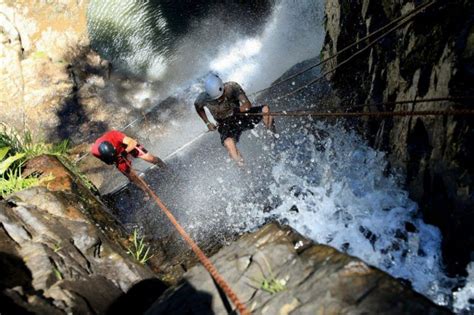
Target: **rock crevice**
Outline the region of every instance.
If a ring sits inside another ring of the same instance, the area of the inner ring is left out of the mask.
[[[466,83],[474,80],[473,68],[474,64],[472,39],[474,8],[472,1],[450,1],[436,3],[401,27],[380,40],[366,53],[360,55],[350,63],[332,73],[330,78],[339,97],[348,104],[389,102],[442,97],[473,96],[474,87]],[[405,183],[412,197],[419,202],[427,222],[438,226],[443,234],[444,257],[450,273],[455,274],[463,273],[474,248],[474,232],[469,226],[474,218],[471,210],[474,205],[472,193],[474,186],[474,171],[468,157],[474,155],[472,118],[459,116],[427,117],[406,117],[377,120],[363,120],[360,125],[369,142],[377,148],[389,152],[391,167],[407,175]],[[326,27],[327,31],[323,53],[324,57],[331,56],[357,39],[365,36],[420,5],[417,1],[406,0],[397,2],[361,0],[352,2],[326,1]],[[464,109],[471,107],[468,100],[371,107],[362,110],[379,111]],[[359,46],[335,58],[327,67],[332,68],[366,45],[362,42]],[[352,82],[360,82],[356,86]]]
[[[64,312],[76,314],[105,314],[110,307],[133,286],[145,279],[155,279],[154,273],[148,268],[134,261],[123,248],[127,240],[125,232],[117,221],[108,213],[106,209],[87,188],[54,157],[43,156],[30,161],[27,168],[54,178],[40,187],[35,187],[12,194],[6,200],[0,201],[0,234],[3,238],[0,242],[0,262],[2,273],[8,276],[0,279],[1,295],[3,299],[24,311],[45,314],[60,314]],[[7,314],[15,308],[2,307]]]

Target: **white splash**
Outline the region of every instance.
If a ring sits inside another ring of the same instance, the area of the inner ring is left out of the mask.
[[[288,224],[314,241],[333,246],[384,270],[394,276],[410,280],[416,290],[429,297],[438,304],[447,305],[452,296],[450,290],[450,280],[443,273],[440,255],[441,236],[438,229],[423,222],[416,205],[398,183],[397,177],[384,175],[386,163],[384,154],[370,148],[355,133],[346,131],[339,126],[311,123],[306,126],[290,125],[288,134],[281,137],[275,144],[278,150],[276,161],[265,157],[271,150],[272,144],[262,144],[263,153],[255,149],[255,138],[266,140],[257,133],[249,133],[253,138],[243,137],[240,147],[247,158],[259,161],[249,176],[236,173],[219,143],[218,135],[205,136],[217,143],[190,157],[184,152],[179,154],[188,170],[179,174],[185,186],[160,187],[164,196],[168,195],[176,209],[193,209],[176,215],[190,233],[199,239],[220,231],[250,231],[273,219]],[[170,59],[153,55],[151,50],[140,49],[129,55],[130,63],[146,61],[151,65],[145,73],[154,79],[166,78],[167,84],[165,92],[149,86],[150,94],[141,89],[130,89],[134,99],[144,102],[149,99],[156,103],[171,94],[177,94],[189,110],[183,117],[170,117],[171,131],[163,141],[150,144],[152,151],[171,152],[201,133],[204,127],[193,110],[193,101],[202,88],[198,78],[211,70],[219,72],[224,79],[238,81],[249,93],[266,87],[294,64],[319,54],[324,34],[322,26],[322,1],[280,1],[269,18],[262,34],[254,37],[237,36],[229,31],[217,47],[215,41],[206,38],[206,29],[191,34],[180,43],[177,55]],[[471,263],[469,278],[465,287],[454,294],[456,312],[469,308],[469,300],[474,294],[474,267]],[[266,200],[272,202],[279,198],[279,204],[268,214],[261,210]],[[155,208],[136,211],[146,219],[156,216]],[[270,165],[269,178],[261,179],[262,171]],[[131,43],[139,48],[142,42],[138,39]],[[320,130],[327,134],[321,138],[315,137]],[[253,201],[244,200],[250,195]]]
[[[247,227],[258,218],[260,222],[271,217],[288,224],[304,235],[319,243],[327,244],[355,256],[389,273],[394,276],[410,280],[416,290],[438,301],[448,293],[440,288],[440,283],[446,279],[442,270],[440,255],[441,236],[439,230],[433,226],[425,224],[419,214],[416,203],[410,200],[406,191],[399,187],[396,177],[383,175],[386,165],[385,155],[368,147],[354,132],[344,131],[342,127],[316,123],[310,129],[291,126],[291,130],[283,141],[281,156],[272,171],[273,181],[270,185],[271,195],[281,198],[281,204],[269,214],[254,213],[251,219],[247,221]],[[311,130],[315,130],[326,134],[325,140],[318,140]]]
[[[456,312],[463,312],[470,313],[474,312],[474,262],[472,262],[467,266],[468,276],[466,280],[466,284],[460,289],[453,293],[454,301],[454,308]]]
[[[256,37],[241,39],[233,43],[226,43],[222,45],[216,58],[209,63],[210,70],[218,72],[225,80],[239,82],[249,93],[266,87],[293,65],[304,60],[317,56],[321,48],[324,35],[323,28],[317,25],[323,20],[323,1],[281,1],[275,7],[262,34]]]

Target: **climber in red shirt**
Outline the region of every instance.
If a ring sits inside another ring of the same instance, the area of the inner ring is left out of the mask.
[[[161,159],[151,154],[141,145],[134,139],[127,136],[119,131],[114,130],[107,132],[95,141],[91,148],[91,153],[98,158],[107,164],[115,164],[119,171],[129,178],[132,176],[131,167],[131,161],[130,156],[134,158],[140,158],[150,163],[158,165],[163,168],[167,166]]]

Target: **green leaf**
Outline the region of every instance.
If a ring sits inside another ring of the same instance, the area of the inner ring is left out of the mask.
[[[3,160],[10,150],[10,147],[4,147],[0,148],[0,161]]]
[[[25,156],[25,154],[23,153],[18,153],[13,156],[8,157],[8,158],[1,162],[0,163],[0,175],[6,172],[11,165],[16,161],[19,160]]]

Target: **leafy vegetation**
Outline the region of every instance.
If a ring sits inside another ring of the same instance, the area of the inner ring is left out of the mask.
[[[21,160],[25,157],[25,153],[16,153],[12,155],[8,155],[11,150],[10,147],[0,147],[0,195],[3,197],[13,192],[21,190],[39,183],[39,179],[35,176],[31,176],[26,178],[22,177],[21,170],[22,162]]]
[[[53,250],[56,254],[58,252],[62,249],[61,242],[61,241],[59,241],[53,245]]]
[[[34,174],[24,177],[22,175],[22,168],[25,162],[33,158],[44,154],[56,156],[69,170],[82,180],[85,186],[91,190],[95,189],[94,185],[79,171],[75,164],[68,159],[67,154],[69,147],[69,140],[64,140],[57,144],[51,144],[39,141],[34,141],[34,137],[30,131],[26,130],[21,133],[5,124],[0,124],[0,196],[4,198],[11,193],[34,186],[38,185],[43,181],[47,181],[53,179],[50,177],[44,177],[40,180],[38,175]]]
[[[60,281],[64,279],[63,275],[59,269],[55,266],[53,268],[53,272],[58,281]]]
[[[134,230],[131,236],[132,246],[128,248],[128,254],[129,254],[137,261],[141,264],[145,264],[148,260],[152,258],[154,256],[149,254],[150,248],[144,241],[144,237],[140,237],[137,229],[134,229]]]
[[[271,278],[264,278],[260,281],[259,285],[259,289],[269,293],[274,294],[286,290],[286,288],[285,281],[281,279],[277,279],[273,277],[269,277]]]
[[[4,199],[8,195],[14,192],[18,191],[34,186],[38,185],[42,182],[37,176],[31,175],[33,176],[23,177],[21,174],[21,169],[22,168],[18,167],[14,169],[10,169],[1,175],[0,180],[0,194]]]
[[[263,257],[268,269],[268,276],[265,276],[265,273],[262,269],[262,275],[260,279],[252,279],[254,287],[258,289],[266,292],[271,294],[275,294],[283,291],[287,289],[286,285],[286,281],[283,279],[277,279],[274,275],[270,266],[267,260]]]
[[[9,127],[5,124],[0,124],[0,148],[8,148],[12,154],[23,153],[26,161],[27,160],[40,155],[46,154],[58,156],[61,156],[66,154],[69,147],[69,140],[64,140],[58,144],[50,144],[39,141],[34,141],[32,133],[28,130],[26,130],[21,133],[14,129]]]

